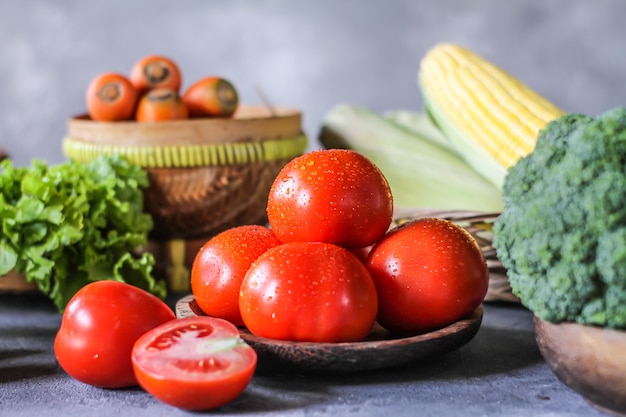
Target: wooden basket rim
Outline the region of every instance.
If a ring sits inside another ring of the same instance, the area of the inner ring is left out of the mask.
[[[147,146],[188,145],[202,145],[250,140],[257,141],[271,139],[295,137],[302,133],[302,116],[300,111],[285,107],[276,107],[273,115],[268,108],[259,106],[241,106],[232,118],[204,118],[148,123],[140,123],[133,121],[105,122],[93,121],[85,115],[80,115],[70,119],[68,123],[67,136],[86,142],[102,145]]]
[[[146,168],[187,168],[234,165],[257,163],[266,163],[278,160],[290,159],[302,154],[306,149],[308,142],[306,135],[301,134],[294,137],[260,141],[248,141],[203,145],[151,146],[102,145],[83,141],[67,136],[63,141],[63,150],[65,155],[71,159],[82,161],[90,161],[101,155],[120,154],[133,163]]]

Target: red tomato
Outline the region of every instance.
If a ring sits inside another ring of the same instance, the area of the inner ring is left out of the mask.
[[[226,320],[202,316],[175,320],[153,329],[138,339],[132,351],[132,361],[139,384],[148,392],[165,403],[185,410],[207,410],[222,406],[232,401],[243,392],[251,380],[256,369],[257,359],[256,352],[241,339],[237,328]]]
[[[205,314],[227,320],[238,326],[244,326],[239,309],[239,295],[241,283],[252,262],[271,247],[278,246],[280,242],[269,228],[258,225],[244,225],[227,230],[210,239],[198,252],[192,266],[191,277],[191,289],[197,304]]]
[[[270,189],[267,208],[268,220],[277,237],[284,243],[298,241],[316,241],[336,244],[348,248],[366,247],[376,242],[387,230],[392,220],[393,202],[389,185],[381,171],[369,160],[360,154],[350,150],[329,149],[310,152],[292,160],[280,171]]]
[[[416,334],[440,328],[459,320],[480,305],[486,294],[488,287],[489,273],[482,251],[471,235],[461,227],[449,221],[440,219],[420,219],[404,224],[391,231],[373,247],[368,257],[366,265],[373,278],[378,292],[379,302],[378,323],[391,331],[404,334]]]
[[[96,121],[112,121],[127,120],[133,117],[138,98],[138,92],[128,79],[122,75],[115,73],[106,73],[98,76],[92,80],[87,89],[86,94],[86,101],[88,112],[91,118]]]
[[[317,242],[292,242],[269,249],[254,262],[245,277],[241,287],[240,308],[243,320],[250,331],[257,336],[284,340],[322,342],[351,342],[363,340],[370,330],[375,320],[377,309],[376,291],[371,277],[363,264],[349,251],[336,245]]]
[[[55,339],[54,348],[55,354],[60,365],[70,376],[84,383],[105,388],[119,388],[137,385],[131,362],[131,353],[134,342],[145,332],[163,323],[175,319],[175,314],[162,300],[143,290],[128,284],[109,280],[92,282],[79,290],[68,303],[63,314],[61,325]]]

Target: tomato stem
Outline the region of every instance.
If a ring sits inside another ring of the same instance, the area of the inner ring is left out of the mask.
[[[212,338],[202,342],[197,345],[197,350],[204,354],[212,354],[232,350],[238,346],[246,343],[239,337],[230,337],[228,338]]]

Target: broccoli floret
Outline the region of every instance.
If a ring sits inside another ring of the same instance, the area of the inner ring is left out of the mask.
[[[540,133],[534,150],[509,169],[503,188],[504,210],[494,224],[494,247],[507,272],[513,293],[537,316],[551,322],[565,321],[626,330],[626,108],[616,108],[593,118],[578,114],[567,114],[548,124]]]

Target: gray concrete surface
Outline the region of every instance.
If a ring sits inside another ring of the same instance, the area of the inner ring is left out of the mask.
[[[483,323],[477,335],[469,343],[457,350],[404,368],[348,375],[256,375],[244,393],[234,401],[221,409],[199,415],[266,417],[356,416],[361,417],[461,417],[486,416],[509,417],[603,417],[600,413],[557,379],[542,359],[534,339],[531,314],[521,307],[486,304]],[[106,390],[85,385],[70,378],[57,364],[51,344],[61,319],[50,303],[39,297],[0,295],[0,417],[80,417],[131,416],[135,417],[182,416],[198,415],[176,409],[161,403],[140,389]],[[171,305],[181,296],[173,294],[170,300]]]
[[[567,110],[594,114],[624,103],[626,58],[622,48],[626,37],[626,2],[615,0],[438,0],[328,0],[306,1],[272,0],[183,0],[179,1],[73,0],[1,0],[0,5],[0,92],[0,146],[5,148],[19,165],[28,164],[33,157],[55,162],[64,160],[60,146],[68,117],[85,111],[84,92],[91,78],[104,71],[128,72],[133,63],[145,54],[158,53],[173,57],[184,70],[184,86],[208,73],[229,77],[239,88],[243,103],[261,103],[255,88],[259,86],[274,103],[298,107],[303,111],[305,132],[311,137],[311,147],[317,147],[315,139],[323,116],[337,102],[349,102],[380,110],[402,108],[421,109],[421,100],[415,82],[419,60],[427,50],[439,41],[458,42],[494,61]]]

